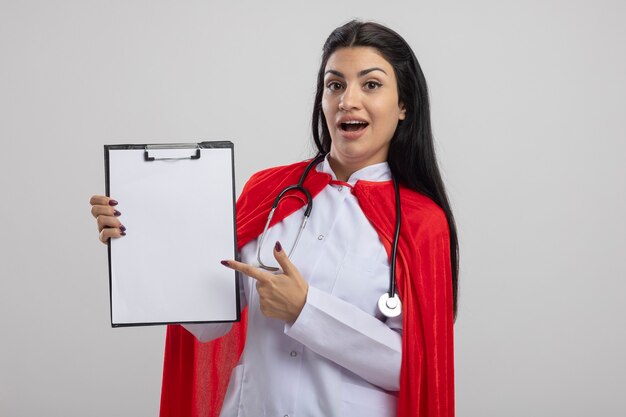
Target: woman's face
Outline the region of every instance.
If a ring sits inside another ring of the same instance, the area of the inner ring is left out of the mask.
[[[374,47],[350,47],[337,49],[330,57],[325,67],[324,86],[322,101],[322,108],[332,141],[330,152],[331,161],[349,175],[359,169],[377,163],[386,161],[390,142],[399,121],[405,119],[405,108],[399,101],[395,74],[392,65],[382,57]]]

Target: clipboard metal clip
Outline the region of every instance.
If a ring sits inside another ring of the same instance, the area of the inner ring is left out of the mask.
[[[193,144],[168,144],[146,145],[144,152],[144,160],[148,162],[154,161],[165,160],[179,160],[188,159],[195,160],[200,159],[201,153],[200,149],[200,145],[192,143]],[[188,156],[166,157],[162,157],[150,156],[149,152],[152,150],[166,150],[168,149],[188,149],[192,150],[195,149],[195,154]]]

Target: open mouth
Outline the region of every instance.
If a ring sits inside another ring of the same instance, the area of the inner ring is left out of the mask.
[[[369,125],[367,122],[359,121],[349,121],[340,124],[341,129],[345,131],[352,132],[361,130],[365,128]]]

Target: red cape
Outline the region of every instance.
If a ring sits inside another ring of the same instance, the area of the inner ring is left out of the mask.
[[[403,303],[403,355],[401,368],[398,417],[454,417],[453,305],[449,235],[449,230],[444,211],[427,197],[400,185],[402,221],[396,268],[397,289]],[[239,360],[245,342],[247,307],[240,323],[235,323],[228,335],[209,343],[201,343],[179,325],[168,326],[166,340],[160,417],[218,417],[232,369]],[[285,187],[297,183],[308,161],[265,170],[254,175],[245,186],[236,206],[237,237],[239,249],[261,234],[275,196]],[[363,212],[376,230],[390,257],[395,228],[395,196],[392,181],[378,182],[358,181],[352,190]],[[314,198],[330,181],[330,176],[312,169],[304,184]],[[297,198],[285,199],[276,211],[271,224],[277,223],[304,205]]]

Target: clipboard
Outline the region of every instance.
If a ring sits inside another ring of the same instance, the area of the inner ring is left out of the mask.
[[[187,144],[133,144],[104,146],[106,194],[119,201],[120,220],[127,229],[123,238],[109,240],[108,252],[111,327],[155,325],[179,323],[234,322],[240,320],[239,283],[235,272],[220,264],[221,259],[237,259],[235,211],[234,151],[233,142],[218,141]]]

